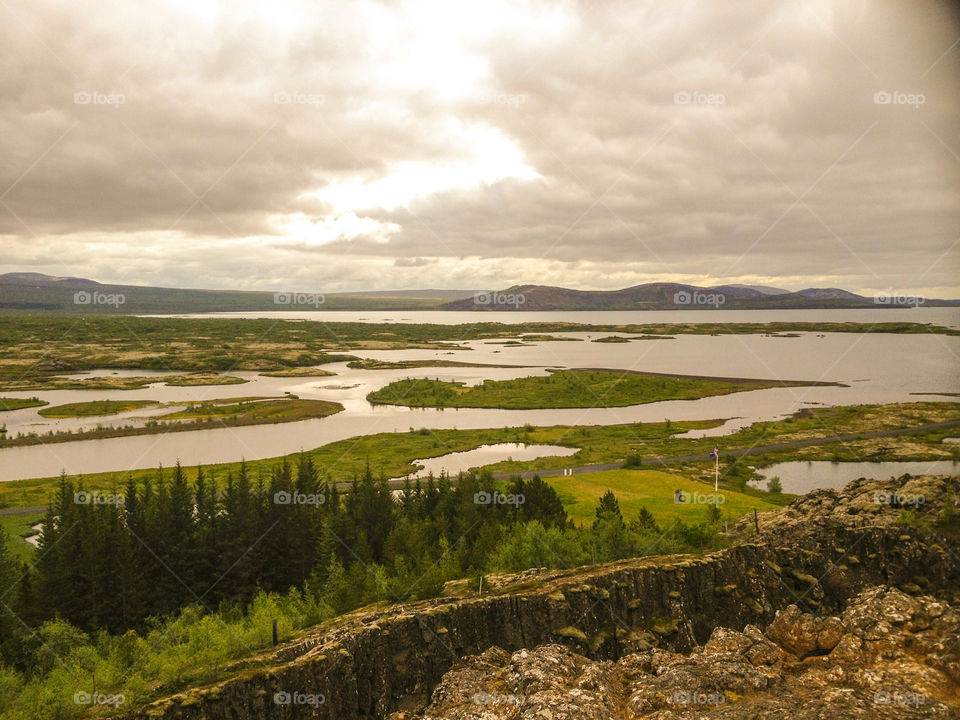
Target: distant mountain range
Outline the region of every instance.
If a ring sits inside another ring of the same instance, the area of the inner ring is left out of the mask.
[[[446,290],[431,289],[321,294],[289,291],[202,290],[107,284],[84,278],[51,276],[32,272],[0,273],[0,310],[179,314],[184,313],[280,310],[355,310],[546,311],[605,310],[743,309],[869,308],[960,305],[960,301],[894,296],[865,297],[838,288],[810,288],[794,292],[774,287],[733,284],[707,287],[673,283],[649,283],[612,291],[587,291],[539,285],[517,285],[500,291]]]
[[[937,300],[899,294],[867,297],[836,288],[810,288],[794,292],[766,286],[726,285],[706,287],[674,283],[647,283],[619,290],[605,291],[586,291],[539,285],[516,285],[501,291],[480,293],[472,297],[445,303],[440,307],[445,310],[459,310],[502,311],[506,310],[535,311],[724,309],[875,308],[895,307],[960,305],[960,301]]]
[[[437,309],[445,302],[473,296],[474,290],[439,290],[430,289],[321,294],[317,292],[301,292],[293,290],[263,291],[184,289],[128,285],[105,284],[89,279],[74,277],[58,277],[32,272],[0,273],[0,310],[58,311],[63,312],[104,312],[138,314],[173,314],[213,312],[328,310],[387,310],[392,311]]]

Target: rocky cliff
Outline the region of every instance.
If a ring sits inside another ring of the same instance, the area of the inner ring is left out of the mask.
[[[717,627],[706,644],[687,655],[657,648],[625,656],[618,661],[593,661],[563,645],[551,644],[510,654],[497,647],[463,661],[445,675],[423,714],[397,712],[389,720],[594,720],[655,718],[659,720],[709,717],[726,720],[844,718],[958,718],[960,711],[960,607],[951,607],[929,596],[913,597],[886,585],[866,590],[853,599],[840,617],[825,617],[801,611],[795,604],[780,612],[765,631],[751,624],[741,631]]]
[[[366,609],[319,626],[296,641],[241,663],[229,680],[173,696],[124,717],[132,720],[151,718],[203,720],[273,718],[404,718],[595,717],[591,715],[530,715],[525,704],[511,706],[460,702],[482,691],[494,696],[529,695],[528,678],[514,666],[522,660],[537,672],[558,662],[555,691],[586,713],[593,706],[592,696],[576,694],[585,688],[619,688],[610,701],[620,703],[608,717],[701,717],[705,707],[667,707],[656,698],[675,689],[657,678],[688,675],[694,678],[680,689],[697,696],[724,693],[717,717],[742,706],[727,699],[765,691],[771,704],[757,714],[728,717],[783,717],[775,702],[784,701],[783,680],[759,680],[775,671],[840,693],[858,709],[875,684],[852,690],[834,675],[855,668],[874,673],[871,663],[885,657],[881,646],[859,646],[863,655],[841,660],[840,640],[850,634],[862,641],[904,633],[899,651],[932,677],[919,692],[932,700],[918,711],[950,705],[950,694],[940,688],[958,682],[960,643],[949,643],[957,612],[945,605],[960,602],[960,554],[955,527],[941,533],[945,501],[953,507],[960,492],[960,478],[906,477],[884,481],[856,481],[842,491],[823,490],[805,496],[786,509],[760,515],[758,533],[751,517],[734,528],[731,547],[711,555],[644,558],[561,572],[528,573],[481,596],[447,597],[412,604]],[[892,627],[857,625],[858,612],[874,618],[884,604],[910,603],[911,618]],[[729,687],[695,678],[699,662],[705,677],[741,679]],[[906,633],[927,632],[919,646],[909,644]],[[820,657],[809,662],[821,675],[789,668]],[[920,652],[939,654],[941,659],[916,659]],[[913,669],[897,677],[910,687]],[[902,702],[893,708],[908,713],[916,709]],[[774,659],[754,665],[751,655]],[[801,717],[843,716],[828,712]],[[488,677],[489,685],[467,679]]]

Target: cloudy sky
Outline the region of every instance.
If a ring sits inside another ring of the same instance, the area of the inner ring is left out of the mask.
[[[857,291],[907,290],[960,298],[960,19],[949,3],[862,0],[633,2],[338,2],[171,0],[164,2],[4,0],[0,7],[0,269],[91,277],[106,282],[194,287],[319,290],[504,287],[527,282],[603,290],[652,281],[769,283],[790,288],[840,286]]]

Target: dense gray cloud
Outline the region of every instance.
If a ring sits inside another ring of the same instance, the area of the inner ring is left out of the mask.
[[[960,297],[960,49],[957,17],[946,3],[893,1],[516,3],[217,3],[72,3],[18,0],[0,8],[4,71],[0,76],[0,235],[3,269],[89,276],[104,281],[191,286],[345,290],[426,287],[503,287],[521,281],[607,289],[653,280],[759,282],[791,287],[837,285],[864,292],[904,288],[940,296]]]

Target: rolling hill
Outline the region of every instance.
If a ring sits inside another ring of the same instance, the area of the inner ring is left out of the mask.
[[[884,302],[836,288],[810,288],[794,292],[772,287],[731,284],[710,287],[658,282],[642,284],[618,290],[598,291],[528,284],[513,286],[501,291],[444,290],[436,289],[326,293],[188,289],[109,284],[79,277],[58,277],[32,272],[0,273],[0,311],[108,312],[134,314],[170,314],[216,312],[327,310],[567,311],[584,310],[769,309],[863,308],[910,307],[910,302]],[[925,299],[919,304],[926,306],[960,305],[960,301]]]

